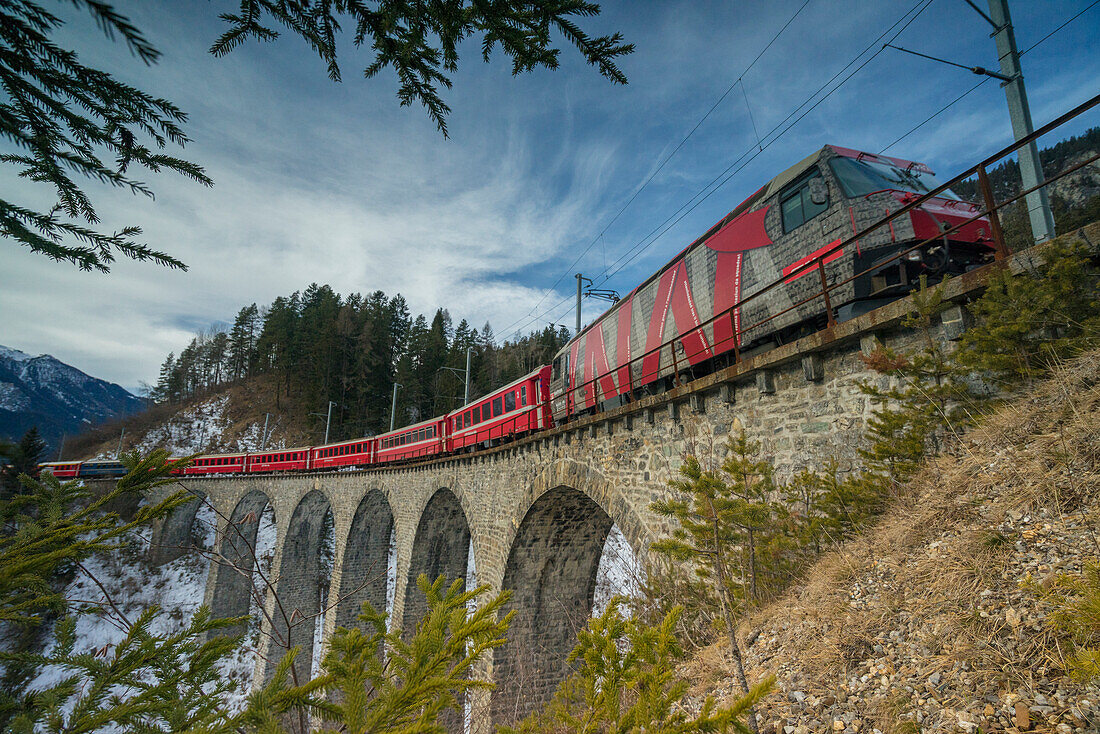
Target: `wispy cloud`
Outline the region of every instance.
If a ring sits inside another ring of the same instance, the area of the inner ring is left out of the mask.
[[[192,115],[187,157],[204,164],[218,185],[211,191],[171,176],[151,176],[156,203],[109,191],[95,194],[107,228],[140,223],[148,242],[180,257],[192,267],[187,274],[121,261],[109,277],[79,273],[0,243],[0,342],[31,352],[46,352],[129,387],[153,379],[166,352],[184,347],[195,329],[232,318],[238,309],[320,282],[342,291],[403,293],[415,313],[448,307],[455,319],[492,323],[498,335],[542,301],[528,325],[572,321],[570,295],[575,281],[565,270],[801,3],[632,3],[605,7],[598,27],[622,30],[639,48],[624,64],[632,84],[614,88],[567,51],[561,69],[512,78],[504,58],[484,66],[470,46],[450,92],[452,140],[443,140],[421,109],[397,107],[391,79],[360,80],[354,53],[345,58],[345,84],[330,84],[319,62],[294,39],[245,47],[220,61],[204,52],[219,27],[209,2],[119,3],[163,47],[164,62],[150,70],[132,62],[118,44],[105,43],[93,28],[73,27],[69,37],[89,49],[85,57],[177,102]],[[966,73],[883,54],[608,284],[625,292],[777,171],[829,141],[874,149],[889,142],[971,83]],[[748,100],[760,133],[780,123],[806,96],[911,6],[909,0],[853,5],[814,0],[745,78]],[[735,89],[576,267],[595,276],[644,237],[755,142],[744,97]],[[897,153],[928,160],[944,174],[1008,139],[1002,91],[992,84],[897,146]],[[1100,24],[1091,12],[1024,60],[1038,121],[1095,92],[1100,63],[1087,43]],[[995,53],[982,20],[965,7],[934,3],[905,33],[906,42],[945,57],[991,62]],[[1079,0],[1014,5],[1022,47],[1085,5]],[[0,186],[40,197],[0,174]],[[586,320],[600,311],[601,303],[585,305]]]

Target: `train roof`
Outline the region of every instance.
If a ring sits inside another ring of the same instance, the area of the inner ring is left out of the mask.
[[[509,389],[515,387],[537,375],[545,368],[541,366],[531,372],[505,385],[495,389],[483,395],[471,399],[468,404],[447,413],[444,417],[449,417],[453,415],[462,413],[473,405],[487,399],[493,398],[496,394]]]
[[[315,447],[307,446],[300,446],[297,447],[265,449],[261,451],[253,451],[247,452],[247,455],[253,456],[256,455],[263,455],[275,453],[280,453],[302,451],[307,451]],[[235,456],[239,454],[231,454]]]
[[[630,291],[628,295],[608,309],[597,318],[583,328],[559,350],[559,354],[569,348],[571,344],[593,326],[600,323],[610,314],[615,311],[638,291],[647,285],[677,261],[689,250],[704,242],[733,220],[752,208],[755,203],[768,198],[796,179],[824,157],[840,156],[886,163],[903,168],[911,168],[929,174],[935,173],[925,164],[889,156],[878,155],[831,144],[823,147],[782,172],[748,197],[710,228],[701,236],[676,253],[670,260]]]
[[[404,433],[404,432],[436,424],[445,419],[446,415],[441,415],[399,428],[379,434],[372,438],[383,438]]]

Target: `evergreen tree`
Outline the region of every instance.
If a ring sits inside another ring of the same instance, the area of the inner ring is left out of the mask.
[[[679,496],[653,503],[651,507],[658,515],[676,520],[677,526],[672,535],[653,544],[654,551],[691,567],[699,577],[709,582],[720,602],[722,618],[733,658],[735,674],[743,693],[749,694],[750,688],[744,669],[740,644],[736,637],[736,619],[746,606],[761,598],[763,578],[777,576],[785,560],[777,551],[782,542],[777,528],[783,525],[783,507],[769,499],[775,490],[770,463],[757,459],[759,446],[748,441],[743,433],[729,444],[729,455],[722,467],[722,474],[704,469],[696,457],[687,456],[679,469],[681,479],[669,482]],[[755,715],[749,708],[749,725],[756,731]]]
[[[577,669],[560,687],[544,710],[531,715],[514,728],[502,727],[502,734],[538,734],[564,731],[585,734],[644,732],[648,734],[684,734],[750,730],[741,720],[745,715],[752,722],[752,708],[774,684],[774,678],[767,679],[728,706],[719,706],[709,694],[702,702],[695,714],[682,704],[689,690],[689,681],[677,674],[686,657],[675,632],[681,612],[678,606],[669,611],[657,625],[649,626],[632,617],[623,617],[621,599],[613,599],[604,613],[592,620],[578,635],[578,643],[568,659]]]
[[[940,449],[946,434],[955,432],[973,422],[973,413],[968,408],[974,397],[946,347],[933,333],[934,318],[948,305],[944,300],[946,281],[933,288],[927,286],[926,279],[922,276],[919,289],[911,295],[914,308],[902,323],[920,334],[923,347],[911,354],[902,354],[879,345],[871,354],[861,358],[874,370],[895,380],[892,384],[884,386],[871,382],[863,382],[859,388],[877,406],[868,421],[867,435],[871,445],[859,451],[869,471],[866,477],[870,482],[876,476],[883,481],[883,492],[905,481],[913,474],[925,456]]]
[[[632,53],[635,46],[623,43],[620,33],[591,39],[576,23],[574,16],[598,15],[599,5],[583,0],[540,0],[536,2],[506,2],[484,3],[466,0],[440,5],[402,2],[368,3],[356,2],[324,3],[319,7],[309,3],[287,3],[280,0],[252,0],[247,13],[222,15],[231,27],[215,43],[211,50],[217,56],[224,56],[250,37],[267,42],[279,36],[278,28],[290,29],[304,38],[326,64],[330,78],[341,79],[336,50],[338,30],[343,26],[355,27],[355,45],[372,49],[375,55],[363,73],[370,79],[389,67],[401,82],[397,95],[403,107],[419,101],[445,136],[448,107],[438,92],[439,86],[451,88],[450,74],[457,69],[459,42],[478,35],[485,62],[497,45],[511,60],[514,75],[541,67],[557,69],[559,50],[551,46],[550,29],[556,29],[605,77],[615,83],[626,84],[626,78],[616,64],[618,57]]]
[[[977,324],[962,335],[956,357],[962,367],[980,374],[1000,385],[1030,384],[1043,375],[1056,363],[1095,345],[1100,338],[1100,301],[1097,297],[1096,274],[1090,267],[1090,252],[1085,243],[1076,238],[1059,238],[1045,247],[1036,268],[1014,276],[1008,269],[1002,269],[993,275],[983,296],[968,308],[977,320]]]
[[[149,186],[129,175],[134,169],[173,171],[208,186],[213,184],[201,167],[162,152],[170,142],[181,147],[189,142],[180,125],[187,116],[173,103],[135,88],[102,71],[78,63],[77,55],[56,41],[64,22],[37,2],[4,0],[0,5],[0,25],[4,30],[4,52],[0,57],[5,99],[0,105],[0,136],[11,150],[0,158],[9,167],[7,175],[17,175],[24,181],[48,184],[53,190],[55,205],[43,211],[0,198],[0,235],[54,260],[71,262],[86,270],[108,271],[117,254],[185,270],[183,262],[136,240],[142,229],[133,225],[109,234],[93,229],[101,221],[89,196],[77,182],[85,178],[151,197]],[[103,1],[73,0],[72,5],[91,14],[109,40],[120,36],[133,54],[148,66],[157,62],[160,54],[134,25]]]
[[[20,487],[20,475],[27,475],[33,477],[38,476],[38,465],[44,461],[46,456],[47,445],[40,435],[36,426],[31,426],[12,449],[8,457],[9,461],[2,469],[0,487],[2,494],[2,499],[7,499],[17,493]]]

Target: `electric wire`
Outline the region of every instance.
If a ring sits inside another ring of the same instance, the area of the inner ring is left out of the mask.
[[[606,270],[597,275],[601,285],[626,267],[654,244],[670,229],[724,185],[765,150],[777,141],[879,55],[883,51],[881,47],[867,58],[854,70],[799,115],[799,111],[816,98],[847,70],[895,29],[897,30],[889,41],[895,40],[934,0],[919,0],[911,8],[816,90],[806,98],[764,136],[766,143],[749,148],[731,164],[685,202],[672,214],[640,240],[633,245],[611,265],[611,273]],[[522,324],[519,330],[543,319],[547,315],[572,298],[567,296],[553,306],[529,318],[523,317],[509,326],[506,332],[518,324]],[[795,115],[799,116],[788,124]]]
[[[609,221],[600,232],[572,262],[529,311],[527,315],[507,327],[510,328],[532,314],[591,249],[661,171],[665,166],[682,148],[740,82],[744,91],[742,79],[748,73],[809,4],[811,0],[805,0],[802,4],[741,73],[737,78],[711,106],[701,118],[679,142],[671,152],[663,158],[657,166]]]
[[[880,155],[898,143],[907,138],[935,118],[989,81],[989,77],[980,81],[912,128],[879,151]],[[1019,52],[1019,56],[1023,56],[1040,45],[1091,9],[1100,4],[1100,0],[1095,0],[1080,11],[1060,24],[1026,49]]]

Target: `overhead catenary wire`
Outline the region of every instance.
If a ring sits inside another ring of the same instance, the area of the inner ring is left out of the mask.
[[[648,186],[667,164],[683,147],[742,80],[744,75],[748,73],[809,4],[811,0],[805,0],[796,11],[740,73],[737,78],[710,107],[673,149],[663,159],[603,228],[563,272],[529,311],[527,315],[505,328],[502,333],[506,333],[533,313],[591,249]]]
[[[879,151],[880,155],[885,152],[920,129],[928,123],[988,82],[990,78],[985,78],[975,84],[951,101],[947,103]],[[1040,45],[1097,5],[1100,5],[1100,0],[1095,0],[1084,8],[1060,24],[1030,46],[1019,53],[1021,57]]]
[[[612,264],[610,272],[606,269],[596,276],[602,284],[621,271],[660,239],[665,233],[708,198],[839,89],[883,51],[880,47],[831,89],[814,102],[816,98],[851,67],[892,32],[891,41],[897,38],[934,0],[919,0],[896,21],[824,83],[800,103],[781,121],[766,133],[761,144],[751,146],[661,223],[633,245]],[[521,318],[509,326],[506,332],[518,324],[524,329],[527,324],[540,322],[549,313],[571,299],[567,297],[535,316]],[[726,93],[736,86],[736,81]],[[810,106],[800,113],[811,102]]]
[[[755,153],[751,147],[696,194],[698,200],[691,204],[693,197],[627,252],[638,250],[619,266],[621,259],[613,263],[614,271],[600,274],[601,282],[605,282],[623,269],[654,244],[672,227],[722,187],[746,166],[773,144],[839,89],[856,74],[864,68],[882,52],[881,47],[877,50],[837,84],[801,113],[798,112],[816,97],[887,35],[901,24],[891,40],[898,36],[931,4],[932,0],[921,0],[875,40],[858,54],[766,134],[763,139],[768,141],[758,146]],[[797,114],[797,118],[787,124]],[[644,242],[652,236],[652,241]]]

